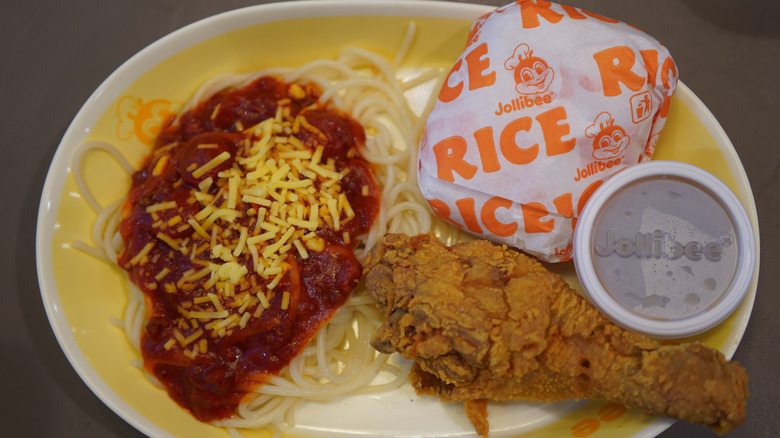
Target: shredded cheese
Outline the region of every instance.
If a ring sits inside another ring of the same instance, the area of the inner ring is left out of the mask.
[[[192,172],[192,176],[197,179],[201,178],[203,176],[210,171],[214,169],[226,161],[230,158],[230,154],[226,151],[224,151],[202,166],[198,168]]]
[[[153,216],[157,239],[174,250],[188,255],[196,267],[178,275],[178,280],[162,281],[176,274],[176,267],[163,268],[153,277],[169,293],[186,293],[192,295],[179,309],[180,317],[172,336],[163,346],[167,350],[179,346],[183,354],[193,357],[208,352],[208,339],[228,336],[235,328],[245,328],[274,304],[284,311],[295,305],[289,291],[273,292],[290,268],[287,257],[309,258],[311,253],[324,251],[325,240],[317,234],[317,229],[328,226],[337,232],[356,215],[340,186],[347,171],[337,171],[332,159],[323,160],[324,147],[320,144],[313,148],[295,135],[307,129],[320,141],[328,140],[324,134],[308,122],[304,115],[290,116],[290,98],[279,102],[275,117],[247,128],[237,123],[236,127],[245,137],[235,157],[234,166],[202,179],[187,201],[195,213],[185,214],[182,209],[174,217],[160,212],[180,208],[174,200],[146,206],[146,212]],[[201,166],[193,165],[188,170],[198,180],[231,158],[226,150]],[[144,264],[155,245],[150,242],[129,261],[131,265]],[[293,100],[305,97],[305,90],[294,83],[287,92]],[[154,171],[160,174],[169,163],[166,155],[155,164]],[[216,144],[202,144],[198,148],[213,149]],[[350,242],[349,232],[342,232],[343,241]],[[172,238],[189,230],[187,238]],[[363,194],[367,196],[369,188],[363,186]],[[213,116],[220,110],[216,106]],[[169,228],[177,233],[165,232]]]
[[[145,208],[147,213],[151,213],[160,211],[168,209],[176,208],[177,206],[176,202],[174,201],[168,201],[170,202],[165,202],[151,205]]]
[[[144,248],[135,255],[130,261],[130,265],[135,265],[142,262],[150,252],[154,246],[154,242],[148,242],[144,247]]]

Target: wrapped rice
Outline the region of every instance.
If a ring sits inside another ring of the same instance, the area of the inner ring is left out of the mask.
[[[420,148],[418,174],[419,187],[435,214],[480,237],[507,244],[552,263],[571,259],[571,242],[576,219],[590,194],[605,180],[621,169],[650,159],[664,124],[677,81],[677,69],[667,49],[647,34],[627,24],[569,6],[541,1],[519,1],[494,10],[474,22],[465,49],[451,70],[428,119]]]

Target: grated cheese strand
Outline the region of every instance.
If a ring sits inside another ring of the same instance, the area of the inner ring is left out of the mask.
[[[290,268],[287,257],[309,258],[311,253],[324,251],[325,240],[316,233],[320,227],[327,226],[338,232],[355,214],[341,187],[343,177],[348,170],[336,171],[333,159],[323,159],[324,147],[320,144],[313,149],[294,135],[304,130],[312,132],[321,141],[327,140],[324,134],[308,122],[303,114],[291,118],[288,100],[279,104],[275,117],[246,128],[236,125],[245,137],[237,152],[233,166],[199,182],[187,203],[196,206],[193,214],[163,219],[155,218],[161,228],[156,237],[176,251],[190,251],[191,262],[203,266],[182,273],[177,281],[164,282],[163,287],[167,293],[190,293],[194,296],[179,309],[182,318],[165,348],[170,349],[178,345],[183,354],[193,357],[208,352],[208,339],[228,336],[235,328],[244,328],[271,306],[275,290]],[[191,172],[193,177],[200,178],[231,158],[229,152],[223,152]],[[173,200],[148,206],[146,211],[153,215],[168,209],[180,208]],[[144,264],[154,244],[150,242],[130,260],[131,264]],[[279,307],[287,311],[292,303],[289,291],[281,291]],[[174,239],[162,231],[178,225],[177,237],[189,229],[190,237]],[[172,275],[171,269],[165,267],[154,276],[159,283]],[[306,91],[294,84],[288,91],[292,97]],[[161,173],[168,162],[164,157],[155,166]],[[342,232],[343,241],[350,242],[349,232]],[[217,145],[199,145],[211,149]]]

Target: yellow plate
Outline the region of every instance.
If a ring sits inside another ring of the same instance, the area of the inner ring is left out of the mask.
[[[393,57],[411,20],[419,29],[402,71],[411,72],[422,67],[449,67],[462,50],[472,20],[492,9],[484,6],[430,2],[354,1],[268,4],[220,14],[174,32],[134,56],[106,80],[85,103],[64,136],[50,167],[40,203],[36,248],[39,280],[46,312],[62,349],[82,379],[104,403],[136,428],[150,436],[227,437],[223,430],[198,422],[169,399],[166,393],[152,386],[130,362],[137,358],[122,331],[109,323],[111,317],[122,318],[128,290],[123,273],[71,247],[75,239],[91,242],[90,225],[96,218],[76,188],[70,169],[74,151],[87,140],[105,140],[119,147],[132,163],[139,163],[165,114],[175,111],[204,80],[217,73],[231,71],[246,72],[274,66],[297,66],[313,59],[334,57],[341,46],[356,45]],[[350,432],[364,436],[460,436],[474,434],[460,406],[417,397],[409,386],[382,396],[348,397],[328,404],[308,403],[296,410],[296,427],[290,436],[332,436]],[[654,436],[672,423],[668,420],[648,417],[614,404],[587,402],[545,403],[497,403],[491,406],[491,431],[494,435],[539,437],[587,436],[599,431],[599,437]],[[748,180],[731,143],[710,113],[688,88],[681,83],[656,152],[656,158],[683,161],[702,167],[721,178],[737,193],[750,215],[757,234],[756,210]],[[91,153],[85,162],[86,179],[103,205],[124,195],[129,181],[110,156]],[[755,297],[758,267],[743,305],[721,325],[695,338],[732,356],[745,329]],[[579,289],[571,263],[552,266]],[[250,432],[248,436],[266,436],[265,432]]]

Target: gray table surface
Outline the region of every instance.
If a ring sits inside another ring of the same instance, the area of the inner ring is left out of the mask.
[[[66,128],[87,98],[112,71],[138,51],[168,33],[190,23],[222,11],[264,2],[233,0],[74,0],[70,1],[12,0],[0,4],[0,100],[2,204],[4,212],[0,217],[2,240],[0,278],[5,279],[0,325],[0,432],[2,436],[101,437],[134,437],[142,435],[104,405],[79,378],[60,349],[44,314],[36,273],[34,243],[38,203],[49,163]],[[756,200],[761,232],[761,271],[754,311],[734,359],[744,365],[751,377],[747,421],[728,435],[734,437],[780,437],[780,416],[777,411],[780,398],[780,295],[777,290],[780,240],[778,208],[780,201],[780,143],[778,131],[780,62],[779,35],[780,1],[751,1],[662,0],[652,1],[593,0],[567,3],[633,24],[654,36],[669,48],[679,68],[681,78],[715,115],[733,143],[745,167]],[[667,437],[715,437],[708,428],[677,422],[660,436]],[[509,1],[489,0],[472,2],[499,6]]]

